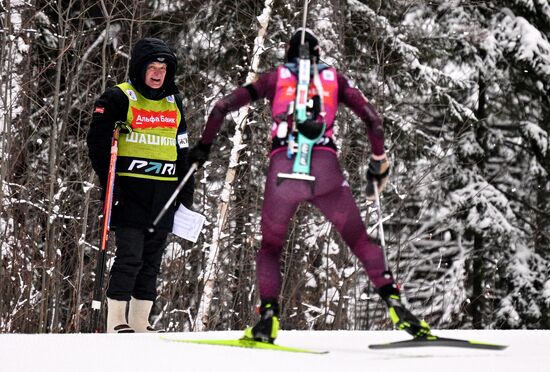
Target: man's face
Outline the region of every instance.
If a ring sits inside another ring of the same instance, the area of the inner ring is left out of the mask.
[[[165,63],[157,62],[151,62],[147,67],[145,74],[145,84],[149,87],[153,89],[159,89],[163,85],[167,70],[167,66]]]

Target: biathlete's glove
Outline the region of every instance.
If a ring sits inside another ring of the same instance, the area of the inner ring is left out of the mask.
[[[388,159],[385,157],[379,160],[376,160],[371,157],[369,161],[367,173],[367,184],[366,191],[368,200],[375,200],[374,187],[373,183],[376,182],[378,187],[378,192],[381,193],[385,186],[387,182],[389,174],[389,169],[390,167]]]
[[[194,147],[190,149],[187,155],[188,163],[190,164],[197,163],[198,168],[202,167],[204,163],[208,160],[209,155],[212,144],[204,144],[199,141]]]

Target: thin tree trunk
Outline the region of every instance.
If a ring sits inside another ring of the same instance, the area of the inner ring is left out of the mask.
[[[3,114],[0,130],[2,137],[0,145],[0,155],[3,162],[7,163],[9,153],[8,148],[11,141],[11,90],[9,86],[10,77],[13,78],[12,71],[13,58],[11,58],[13,48],[13,44],[10,40],[9,36],[13,35],[13,30],[11,22],[11,16],[12,12],[10,0],[6,1],[6,11],[4,14],[4,21],[2,22],[5,26],[6,32],[2,37],[2,43],[0,53],[2,63],[0,63],[0,76],[5,76],[7,77],[4,83],[0,85],[1,91],[1,103]],[[4,182],[6,178],[8,170],[8,166],[2,166],[0,170],[0,209],[4,206],[3,200]]]
[[[85,196],[84,205],[81,238],[79,242],[79,248],[78,267],[76,295],[75,310],[76,317],[75,320],[75,326],[76,330],[80,330],[80,318],[82,282],[84,265],[84,255],[86,247],[86,243],[85,239],[87,234],[87,229],[89,213],[90,192],[88,191]],[[102,60],[101,87],[101,92],[105,91],[106,87],[107,69],[107,45],[109,44],[111,35],[111,21],[112,15],[108,11],[104,1],[102,0],[100,3],[103,15],[106,20],[106,24],[105,29],[102,34],[103,38],[98,39],[85,54],[86,57],[90,54],[91,50],[98,46],[100,42],[102,46],[101,51]],[[89,171],[87,178],[87,185],[94,185],[95,176],[95,172]],[[85,60],[81,60],[81,65],[84,65]],[[81,71],[77,71],[77,75],[81,73]],[[92,189],[86,186],[87,191],[88,190]],[[115,32],[120,31],[117,28]],[[99,280],[99,278],[95,278],[95,280]]]
[[[483,284],[484,280],[483,269],[483,259],[482,255],[483,243],[483,238],[480,234],[476,234],[474,238],[473,258],[472,269],[472,302],[471,307],[473,329],[483,329],[483,311],[484,307],[483,294]]]
[[[238,166],[239,152],[245,145],[242,144],[242,133],[248,122],[247,118],[249,111],[248,106],[240,109],[236,122],[237,124],[234,137],[232,138],[233,146],[230,157],[230,161],[226,175],[225,180],[218,207],[217,219],[218,223],[213,232],[213,237],[206,262],[206,266],[203,273],[204,287],[202,296],[199,304],[194,327],[196,331],[202,331],[208,328],[209,320],[209,309],[214,293],[214,287],[218,273],[218,267],[217,258],[221,243],[222,233],[224,229],[227,216],[227,212],[236,172],[235,168]],[[257,18],[260,24],[260,28],[255,39],[251,66],[246,79],[246,83],[252,83],[256,77],[260,59],[264,46],[264,38],[270,18],[272,8],[271,7],[273,0],[265,0],[262,14]]]
[[[56,233],[55,225],[56,219],[54,216],[55,202],[54,198],[56,189],[57,177],[57,158],[59,138],[59,125],[58,121],[60,105],[61,82],[63,70],[63,58],[65,51],[65,31],[66,24],[63,18],[64,10],[59,2],[57,9],[58,15],[59,39],[55,83],[55,87],[53,103],[52,128],[49,144],[49,181],[48,204],[46,227],[45,250],[45,257],[44,266],[42,272],[42,297],[39,328],[40,332],[46,332],[49,308],[49,302],[52,290],[50,276],[55,274],[55,268],[54,264],[55,252],[54,242]]]
[[[13,48],[13,44],[10,40],[10,36],[13,35],[13,29],[11,21],[11,16],[12,12],[10,0],[7,0],[5,6],[4,21],[2,22],[5,26],[6,33],[2,35],[2,40],[0,54],[0,76],[6,76],[4,83],[0,85],[0,106],[4,114],[0,122],[0,132],[1,136],[0,143],[0,158],[4,165],[0,168],[0,215],[4,215],[4,184],[7,177],[8,168],[8,162],[11,144],[11,98],[11,89],[9,89],[10,78],[13,78],[12,66],[13,58],[10,58]],[[0,281],[4,283],[3,250],[0,248]],[[7,225],[6,228],[1,232],[0,247],[2,247],[7,239],[9,230]],[[4,298],[0,295],[0,318],[4,313]]]
[[[483,245],[484,241],[482,233],[475,233],[474,240],[472,270],[472,302],[471,306],[472,312],[472,324],[474,329],[481,329],[483,326],[483,312],[484,308],[483,293],[484,274],[483,255]],[[478,78],[479,96],[478,106],[476,112],[476,116],[479,120],[477,124],[476,133],[478,140],[482,141],[484,146],[487,130],[484,120],[486,116],[486,85],[481,71]],[[485,168],[485,161],[477,163],[482,173]]]
[[[536,213],[535,218],[535,231],[533,232],[534,248],[535,253],[536,253],[543,257],[548,257],[550,254],[550,232],[548,228],[550,224],[549,213]],[[537,178],[536,197],[536,206],[539,211],[549,211],[550,199],[548,176],[541,176]],[[548,133],[550,130],[550,98],[545,98],[546,106],[544,110],[543,116],[539,123],[539,126]],[[549,149],[544,155],[538,148],[535,152],[537,159],[542,166],[546,169],[550,169],[550,153]],[[548,314],[545,314],[548,320]]]

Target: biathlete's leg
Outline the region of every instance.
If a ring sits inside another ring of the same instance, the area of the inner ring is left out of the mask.
[[[256,272],[261,302],[260,311],[260,320],[252,327],[245,328],[244,338],[273,343],[276,338],[279,327],[279,309],[278,298],[280,294],[282,282],[280,270],[280,258],[287,233],[289,223],[300,202],[307,197],[308,185],[302,185],[303,181],[286,180],[277,185],[277,176],[278,172],[290,173],[291,163],[286,157],[284,153],[274,154],[271,160],[267,178],[262,209],[261,229],[262,237],[261,247],[256,256]]]
[[[424,320],[420,320],[407,309],[402,303],[399,289],[385,263],[384,253],[380,247],[372,242],[368,236],[358,208],[347,185],[342,186],[330,193],[315,197],[311,201],[334,225],[345,241],[364,266],[365,270],[388,308],[390,318],[396,327],[406,331],[415,337],[427,337],[430,333],[430,327]]]
[[[335,227],[354,254],[359,259],[373,284],[377,288],[393,283],[393,279],[387,270],[385,262],[384,253],[380,246],[376,245],[368,236],[358,208],[348,185],[344,184],[329,193],[311,199],[311,203],[317,207]]]
[[[292,164],[283,152],[272,156],[267,177],[261,216],[261,229],[262,237],[261,246],[256,257],[256,269],[260,298],[264,300],[272,300],[276,301],[280,293],[282,280],[280,270],[280,258],[287,234],[290,221],[295,213],[300,202],[306,199],[309,192],[308,185],[302,185],[303,181],[285,180],[277,185],[277,176],[278,172],[286,173],[290,172]]]

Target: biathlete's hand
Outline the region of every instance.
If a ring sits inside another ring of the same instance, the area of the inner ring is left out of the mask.
[[[368,166],[367,175],[367,188],[366,186],[367,198],[369,200],[375,200],[374,187],[373,182],[377,183],[379,193],[381,193],[385,186],[387,182],[389,175],[389,171],[390,165],[387,158],[384,154],[383,157],[379,156],[374,156],[370,158]]]
[[[190,149],[187,156],[188,162],[190,164],[197,163],[198,168],[202,167],[204,163],[208,160],[209,155],[212,144],[205,144],[198,142],[195,146]]]

